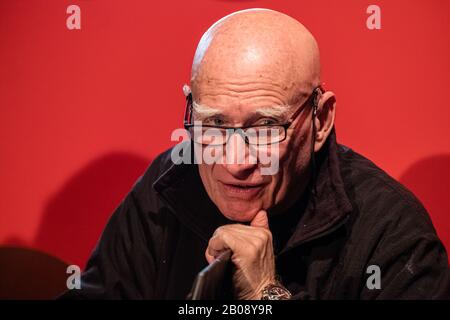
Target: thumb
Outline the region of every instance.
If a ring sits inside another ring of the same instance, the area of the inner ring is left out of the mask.
[[[251,221],[250,226],[257,227],[261,227],[267,229],[269,229],[269,226],[267,214],[265,210],[260,210]]]

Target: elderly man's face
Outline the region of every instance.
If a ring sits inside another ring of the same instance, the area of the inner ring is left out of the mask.
[[[288,130],[286,140],[278,144],[279,152],[279,169],[275,175],[263,175],[261,171],[262,163],[249,163],[249,149],[256,146],[247,146],[237,134],[229,141],[233,150],[240,148],[246,155],[244,163],[220,164],[199,164],[199,172],[206,191],[212,200],[226,217],[235,221],[246,222],[251,221],[259,210],[264,209],[282,208],[291,205],[294,199],[298,198],[308,178],[306,169],[309,162],[311,149],[311,108],[306,107],[293,123]],[[257,75],[246,78],[222,80],[212,78],[199,82],[194,99],[203,107],[193,114],[196,120],[201,120],[203,124],[212,125],[237,127],[268,124],[284,124],[299,106],[307,100],[309,94],[306,88],[297,100],[299,92],[292,88],[288,90],[286,85],[276,78],[271,79],[269,75]],[[208,112],[201,113],[206,108]]]
[[[320,61],[317,43],[308,30],[297,21],[283,14],[267,10],[255,9],[241,13],[232,14],[218,21],[204,34],[198,45],[192,68],[191,81],[193,101],[202,107],[195,109],[193,115],[195,120],[201,120],[203,124],[233,127],[244,127],[253,125],[284,124],[290,118],[297,108],[307,100],[315,86],[320,85]],[[246,151],[245,163],[223,164],[198,164],[201,178],[208,195],[226,217],[234,221],[245,222],[251,221],[260,209],[269,210],[269,215],[289,208],[304,191],[309,179],[309,163],[311,152],[311,108],[306,107],[287,130],[287,139],[279,143],[279,169],[275,175],[264,175],[261,171],[263,164],[248,161],[251,146],[246,145],[242,139],[237,138],[236,146]],[[320,128],[316,135],[315,152],[319,149],[333,126],[334,111],[330,113],[325,112],[327,125],[321,126],[319,122],[315,122]],[[333,93],[325,92],[321,97],[319,105],[328,98],[333,97]]]

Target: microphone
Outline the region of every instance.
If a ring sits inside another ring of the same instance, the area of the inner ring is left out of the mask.
[[[215,300],[232,299],[232,290],[231,257],[232,253],[230,249],[227,249],[220,254],[214,261],[198,273],[194,282],[191,290],[187,298],[189,300]]]

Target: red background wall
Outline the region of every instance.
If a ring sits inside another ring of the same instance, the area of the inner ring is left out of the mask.
[[[236,10],[252,7],[266,7],[282,11],[302,21],[317,38],[321,49],[324,83],[338,95],[337,139],[370,158],[394,177],[408,186],[423,202],[429,211],[441,238],[450,250],[449,196],[450,176],[450,135],[448,99],[450,42],[450,0],[386,0],[322,1],[286,0],[256,1],[222,0],[151,1],[75,0],[2,0],[0,6],[0,245],[13,244],[40,249],[73,263],[84,264],[108,217],[136,179],[156,155],[173,144],[170,140],[172,130],[181,126],[184,103],[181,87],[189,78],[190,66],[196,45],[203,32],[217,19]],[[81,30],[68,30],[66,26],[66,7],[76,3],[81,9]],[[381,7],[382,30],[368,30],[366,9],[372,3]]]

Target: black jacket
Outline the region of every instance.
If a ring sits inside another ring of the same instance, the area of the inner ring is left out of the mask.
[[[274,240],[277,272],[283,283],[294,295],[294,299],[414,299],[449,298],[449,270],[446,252],[435,231],[426,210],[411,193],[368,160],[345,146],[337,145],[334,130],[317,157],[316,195],[310,194],[299,195],[298,204],[283,216],[269,220]],[[226,219],[208,197],[200,179],[196,165],[173,165],[169,150],[158,157],[139,180],[111,217],[83,273],[81,290],[72,290],[64,294],[64,298],[184,299],[190,290],[196,273],[207,265],[204,254],[209,239],[218,226],[231,222]],[[367,282],[373,271],[367,268],[372,265],[379,266],[381,274],[381,289],[368,289]]]

